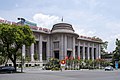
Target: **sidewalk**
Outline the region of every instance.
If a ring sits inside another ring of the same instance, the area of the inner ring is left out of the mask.
[[[75,70],[61,70],[63,71],[59,70],[58,71],[46,70],[42,70],[42,68],[39,68],[32,67],[28,68],[23,68],[23,72],[30,73],[34,73],[47,72],[65,72],[74,71],[72,72],[77,71],[75,72],[80,71],[104,71],[104,69],[95,69],[91,70],[87,69]],[[120,69],[116,70],[115,69],[112,71],[119,72],[120,72]],[[20,67],[17,71],[21,71]]]

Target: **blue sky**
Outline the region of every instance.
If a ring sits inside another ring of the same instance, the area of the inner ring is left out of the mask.
[[[41,27],[45,27],[49,29],[51,29],[53,24],[61,21],[62,15],[65,23],[66,22],[72,24],[76,32],[77,33],[81,35],[88,36],[93,37],[91,36],[96,36],[101,38],[105,41],[108,41],[109,43],[108,47],[108,51],[113,51],[115,47],[115,40],[116,38],[120,38],[120,9],[119,11],[120,5],[119,6],[120,0],[0,0],[0,17],[1,19],[5,19],[11,21],[17,21],[18,16],[19,17],[23,17],[28,20],[35,22]]]

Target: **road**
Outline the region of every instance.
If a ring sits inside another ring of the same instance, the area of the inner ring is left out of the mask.
[[[99,70],[87,70],[71,71],[61,71],[63,72],[59,71],[49,71],[35,70],[37,71],[33,70],[35,71],[28,71],[24,73],[20,73],[6,74],[0,74],[0,80],[120,80],[120,70],[109,71]]]

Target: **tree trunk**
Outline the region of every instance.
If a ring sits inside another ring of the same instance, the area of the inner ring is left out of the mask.
[[[16,71],[16,55],[14,53],[13,57],[14,55],[14,59],[13,60],[12,55],[8,54],[9,59],[11,60],[15,69],[15,73]]]
[[[17,71],[16,66],[16,52],[14,55],[14,59],[13,64],[15,69],[15,73]]]

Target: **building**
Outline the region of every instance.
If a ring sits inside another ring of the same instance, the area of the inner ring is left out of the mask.
[[[33,65],[38,64],[41,66],[46,63],[49,59],[50,58],[59,58],[57,59],[62,60],[66,58],[66,57],[70,58],[71,57],[76,58],[80,57],[79,58],[84,60],[85,59],[90,59],[94,60],[100,58],[101,58],[101,48],[102,40],[98,38],[82,36],[80,36],[76,33],[75,32],[72,25],[67,23],[60,23],[54,24],[51,30],[45,28],[37,27],[38,26],[35,24],[33,25],[30,25],[31,23],[29,22],[29,25],[31,29],[33,32],[35,36],[36,43],[33,43],[30,47],[26,47],[25,44],[22,48],[22,54],[24,57],[25,59],[26,55],[30,55],[31,61],[29,63],[25,63],[25,65],[29,66]],[[22,18],[18,19],[22,21],[18,22],[24,25],[24,22],[26,25],[28,21]],[[39,57],[37,61],[34,60],[34,55],[37,54],[38,54]],[[35,25],[36,25],[37,26],[33,26]]]

